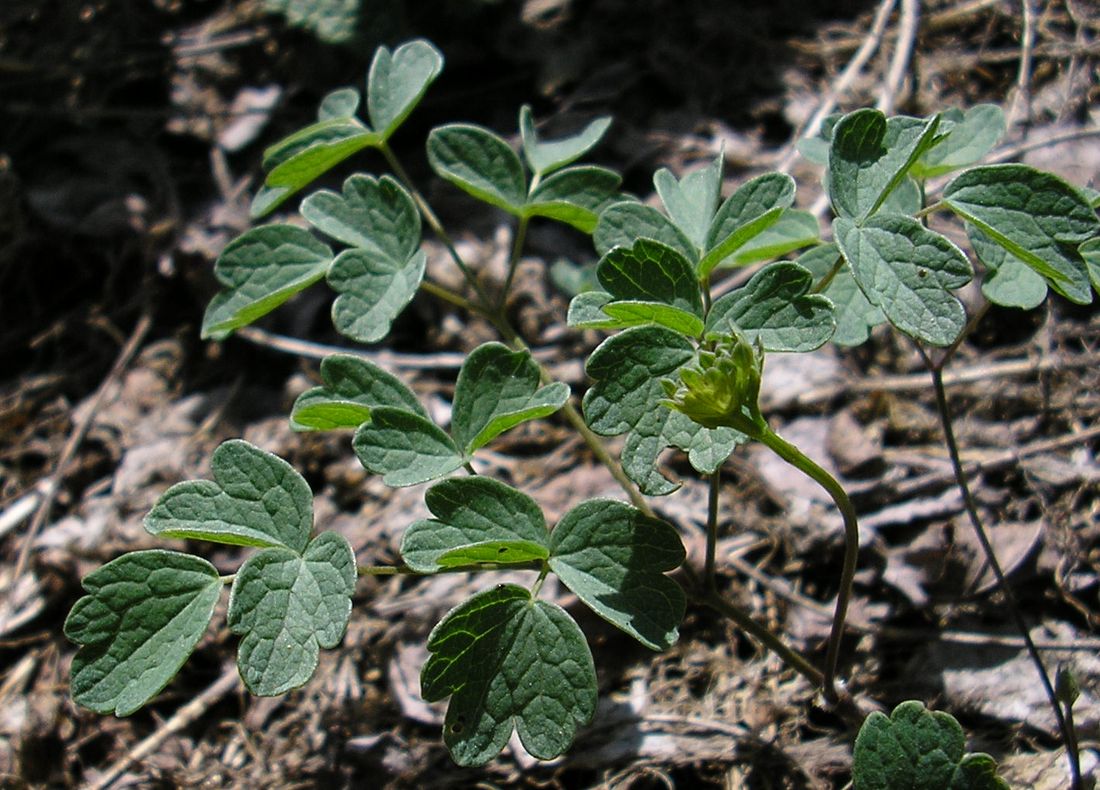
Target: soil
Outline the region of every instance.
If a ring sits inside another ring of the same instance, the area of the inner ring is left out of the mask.
[[[873,39],[880,4],[852,0],[756,3],[590,0],[416,3],[362,0],[346,41],[329,44],[256,1],[7,0],[0,9],[0,726],[0,787],[666,787],[831,788],[848,782],[855,729],[777,658],[709,610],[690,607],[676,647],[655,655],[589,614],[563,591],[547,590],[579,619],[595,653],[602,703],[594,721],[564,758],[539,764],[514,745],[483,769],[456,769],[440,740],[441,708],[418,697],[426,633],[446,610],[487,583],[483,577],[359,580],[349,632],[305,687],[278,699],[249,697],[234,671],[236,640],[224,626],[224,607],[180,674],[150,705],[124,720],[79,709],[67,693],[73,647],[61,630],[85,574],[123,552],[163,545],[143,530],[142,517],[171,483],[209,476],[209,455],[222,440],[241,437],[290,460],[315,490],[317,522],[348,537],[361,564],[394,562],[402,529],[425,514],[422,487],[388,489],[358,466],[346,434],[294,434],[285,419],[295,397],[318,380],[317,356],[348,343],[332,330],[324,289],[314,289],[224,343],[200,342],[197,327],[216,286],[211,267],[225,243],[246,229],[264,147],[310,121],[324,92],[362,81],[376,45],[427,36],[444,52],[447,67],[394,144],[488,287],[501,284],[512,225],[431,175],[422,143],[432,125],[463,119],[514,135],[519,105],[529,103],[551,137],[604,113],[616,120],[592,160],[623,172],[624,188],[647,199],[657,167],[681,173],[724,154],[727,190],[759,173],[784,167],[799,181],[799,205],[820,207],[820,169],[795,154],[793,142],[826,100],[839,111],[877,105],[914,116],[988,101],[1004,107],[1010,129],[993,156],[1056,171],[1080,186],[1100,187],[1100,16],[1087,0],[1021,4],[993,0],[900,2]],[[1066,763],[1052,712],[972,531],[946,455],[929,379],[912,344],[880,327],[863,347],[768,359],[763,406],[774,428],[840,475],[860,510],[862,553],[841,671],[853,696],[886,710],[910,697],[955,714],[969,734],[969,749],[993,754],[1013,787],[1067,787]],[[1052,296],[1036,311],[988,310],[947,369],[948,396],[979,512],[1048,668],[1071,668],[1082,690],[1074,714],[1087,782],[1096,770],[1100,727],[1100,430],[1100,312]],[[842,553],[841,519],[826,497],[757,448],[739,449],[722,470],[719,588],[820,665]],[[568,298],[548,274],[556,262],[592,263],[588,239],[549,223],[532,225],[509,316],[541,358],[579,396],[589,384],[579,362],[602,337],[563,328]],[[520,427],[490,447],[485,468],[537,498],[551,521],[583,497],[623,494],[561,419]],[[485,322],[420,294],[373,357],[445,414],[462,354],[495,335]],[[702,568],[707,491],[681,456],[667,456],[667,471],[684,485],[652,505],[682,532],[693,567]],[[240,550],[193,544],[225,574],[240,565]],[[386,164],[368,154],[321,180],[336,185],[352,169],[383,173]],[[455,282],[441,244],[426,240],[432,274]],[[895,84],[891,58],[910,41],[913,54]],[[866,42],[878,45],[860,69],[845,71]]]

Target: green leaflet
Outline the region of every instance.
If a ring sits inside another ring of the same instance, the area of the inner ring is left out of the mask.
[[[331,91],[323,98],[318,110],[318,120],[323,121],[341,118],[350,118],[354,116],[360,106],[360,93],[354,88],[346,87]]]
[[[838,247],[834,242],[812,248],[797,258],[795,262],[809,270],[817,283],[826,276],[839,261],[841,266],[828,286],[821,293],[832,302],[836,329],[831,339],[835,344],[843,346],[858,346],[868,340],[872,329],[886,321],[886,317],[880,308],[870,303],[856,282],[847,263],[842,257]]]
[[[1095,238],[1079,246],[1079,253],[1084,260],[1088,268],[1091,281],[1094,289],[1100,292],[1100,238]]]
[[[936,346],[949,346],[966,326],[966,315],[962,303],[949,291],[967,283],[972,275],[970,263],[961,250],[946,238],[926,228],[913,218],[901,215],[881,214],[870,218],[861,226],[848,219],[841,218],[834,221],[834,236],[856,280],[870,303],[880,307],[893,325],[910,336]]]
[[[514,214],[520,214],[526,199],[526,180],[522,163],[507,142],[488,129],[470,124],[450,124],[435,128],[430,133],[427,144],[429,162],[436,173],[476,198]]]
[[[153,550],[128,553],[106,564],[86,576],[81,584],[89,594],[78,600],[65,620],[64,631],[68,639],[81,645],[71,666],[71,693],[77,703],[98,713],[125,716],[132,714],[163,689],[182,666],[209,625],[222,586],[217,570],[202,558],[170,551]]]
[[[619,319],[613,318],[603,311],[603,307],[614,301],[614,297],[602,291],[587,291],[576,295],[570,303],[567,315],[567,324],[572,327],[601,329],[622,328],[622,323]]]
[[[362,343],[373,343],[385,338],[394,320],[415,296],[424,275],[427,258],[423,251],[418,252],[405,262],[399,263],[390,258],[365,249],[350,249],[341,253],[332,264],[327,277],[330,287],[339,294],[332,307],[332,317],[335,328],[342,334]]]
[[[912,168],[912,176],[921,179],[931,178],[978,163],[993,147],[1005,132],[1005,117],[1000,107],[993,104],[978,104],[963,112],[956,110],[943,113],[943,120],[946,133],[928,150],[922,155]]]
[[[380,46],[374,56],[367,76],[367,109],[371,124],[379,138],[379,142],[385,142],[408,116],[420,101],[430,85],[439,75],[443,66],[443,57],[433,45],[424,39],[417,39],[404,43],[392,52],[384,46]]]
[[[596,708],[597,686],[591,653],[579,626],[559,607],[543,600],[533,600],[527,590],[510,583],[479,593],[451,611],[432,631],[427,644],[431,656],[421,671],[421,694],[429,703],[451,696],[444,724],[444,740],[455,762],[464,766],[484,765],[502,750],[515,728],[525,749],[535,757],[548,760],[563,753],[574,741],[577,728],[590,722]]]
[[[309,486],[293,467],[282,459],[241,440],[230,440],[223,443],[214,451],[211,462],[214,479],[182,482],[172,486],[159,499],[145,519],[146,531],[162,537],[204,540],[227,544],[260,547],[283,547],[299,552],[306,546],[313,523],[313,498]]]
[[[604,135],[611,123],[611,117],[601,117],[592,121],[580,132],[572,136],[551,142],[543,142],[539,140],[530,106],[525,105],[520,109],[519,124],[524,155],[532,171],[542,177],[575,161],[594,147]]]
[[[385,485],[396,487],[410,486],[440,477],[462,466],[465,460],[449,435],[424,416],[402,409],[385,406],[372,408],[369,420],[358,427],[353,440],[353,448],[362,465],[370,472],[382,475]]]
[[[513,352],[505,345],[493,342],[481,345],[468,356],[461,369],[456,384],[452,415],[452,433],[458,448],[468,456],[500,434],[521,423],[549,415],[560,409],[569,397],[569,386],[557,381],[540,388],[540,369],[527,351]]]
[[[1043,276],[1051,287],[1071,301],[1081,304],[1088,304],[1093,298],[1088,268],[1075,247],[1100,232],[1100,224],[1092,207],[1080,192],[1054,175],[1015,163],[974,168],[959,175],[945,188],[943,200],[953,211]]]
[[[430,573],[445,567],[472,565],[483,562],[506,565],[545,559],[549,556],[549,534],[540,508],[530,497],[498,481],[483,477],[467,477],[445,480],[432,486],[425,495],[425,502],[435,518],[416,522],[407,529],[401,542],[401,556],[409,567],[419,572]]]
[[[795,209],[784,209],[776,220],[754,234],[720,265],[740,267],[774,259],[793,251],[820,243],[820,229],[816,218],[811,212]],[[768,224],[767,214],[759,219],[749,223],[749,227],[754,229],[757,222]]]
[[[319,648],[334,648],[343,637],[350,616],[352,595],[357,575],[354,555],[346,539],[334,531],[319,534],[302,552],[280,547],[265,549],[250,557],[240,568],[233,583],[227,618],[231,631],[242,636],[238,651],[238,667],[242,678],[251,692],[261,696],[275,696],[302,685],[311,678],[317,666]]]
[[[708,166],[687,174],[679,180],[665,167],[655,173],[653,183],[671,220],[694,245],[696,259],[702,253],[718,203],[722,181],[723,156],[719,155]]]
[[[965,753],[965,738],[962,728],[950,714],[927,710],[920,701],[907,701],[898,705],[889,717],[879,712],[872,712],[864,722],[855,741],[853,760],[853,790],[1008,790],[1009,785],[996,774],[997,766],[991,756],[981,753]]]
[[[664,574],[678,567],[686,557],[678,532],[665,522],[648,516],[631,506],[611,500],[589,500],[570,510],[553,530],[550,566],[568,588],[603,618],[654,650],[665,650],[676,641],[686,605],[685,596],[678,584]]]
[[[705,278],[728,258],[755,238],[778,222],[794,200],[795,186],[793,179],[786,175],[777,173],[768,173],[750,180],[737,189],[722,205],[714,216],[707,233],[704,246],[706,251],[699,264],[698,273],[701,279]],[[816,221],[814,234],[816,238]]]
[[[592,239],[597,251],[602,257],[617,246],[631,247],[639,238],[657,241],[675,250],[694,265],[698,259],[698,255],[692,243],[676,225],[656,209],[634,201],[623,201],[610,206],[601,213]]]
[[[699,287],[692,264],[676,250],[659,242],[640,237],[630,247],[620,246],[611,250],[601,258],[596,270],[597,278],[602,287],[617,300],[663,304],[701,320],[703,316],[703,306]],[[603,309],[608,313],[608,305]]]
[[[664,326],[688,337],[698,337],[702,334],[704,326],[703,320],[695,314],[657,302],[617,300],[605,304],[601,310],[605,318],[611,317],[612,322],[587,324],[608,328],[622,328],[655,324]]]
[[[810,271],[793,262],[779,262],[770,265],[755,274],[746,285],[718,299],[707,316],[706,332],[728,334],[731,325],[750,342],[758,340],[765,351],[810,352],[827,342],[834,332],[833,304],[825,296],[809,293],[814,280]]]
[[[724,450],[727,457],[739,438],[734,432],[701,428],[684,415],[664,407],[660,402],[666,397],[660,379],[673,377],[675,372],[694,358],[694,346],[683,335],[662,327],[635,327],[607,339],[589,357],[585,368],[595,382],[583,398],[583,408],[586,421],[595,433],[607,436],[628,434],[621,456],[623,468],[645,494],[664,495],[678,489],[657,468],[659,456],[665,447],[675,446],[688,452],[690,461],[711,463]]]
[[[378,179],[356,173],[345,180],[341,194],[328,190],[320,190],[306,197],[301,204],[301,214],[316,228],[327,235],[352,247],[363,249],[403,265],[418,251],[421,235],[420,216],[410,195],[399,183],[388,175]]]
[[[528,198],[522,212],[524,216],[542,216],[566,223],[585,233],[591,234],[597,225],[600,211],[613,199],[621,182],[619,174],[605,168],[594,166],[577,166],[558,171],[536,186]]]
[[[369,419],[371,407],[391,406],[407,410],[427,418],[427,414],[415,396],[400,380],[371,362],[349,355],[331,355],[322,360],[320,370],[324,386],[313,388],[301,394],[295,401],[291,416],[292,427],[296,430],[331,430],[341,428],[355,428]]]
[[[914,163],[935,143],[939,120],[938,115],[926,120],[900,116],[888,118],[878,110],[862,109],[844,116],[833,129],[827,178],[828,192],[838,217],[862,220],[875,213],[895,188],[901,183]]]
[[[982,293],[992,303],[1008,307],[1015,307],[1027,310],[1038,306],[1046,297],[1048,289],[1046,281],[1039,273],[991,239],[975,226],[967,222],[967,232],[971,247],[979,261],[987,268],[982,283]]]
[[[316,122],[294,133],[264,150],[262,166],[269,172],[267,185],[293,187],[294,181],[284,176],[303,167],[313,157],[327,158],[333,152],[353,143],[365,147],[375,139],[370,130],[356,118],[348,116],[322,117]],[[297,160],[298,164],[284,171],[272,182],[270,174]],[[297,187],[304,186],[307,182],[303,182]]]
[[[252,322],[271,311],[324,276],[332,262],[332,251],[307,231],[290,225],[266,225],[247,231],[226,246],[215,264],[215,276],[225,288],[211,300],[204,316],[201,333],[203,338],[223,339],[236,329]]]

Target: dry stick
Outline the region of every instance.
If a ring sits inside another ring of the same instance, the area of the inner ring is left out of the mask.
[[[918,0],[901,0],[901,10],[896,44],[885,81],[880,92],[876,108],[887,115],[892,114],[896,100],[908,69],[917,33],[920,15]]]
[[[918,346],[929,367],[945,440],[958,485],[963,496],[964,506],[987,561],[996,578],[998,587],[1004,596],[1011,616],[1024,641],[1030,658],[1038,671],[1045,692],[1054,712],[1059,731],[1066,746],[1070,769],[1072,790],[1081,790],[1080,755],[1072,748],[1073,738],[1051,681],[1021,613],[1016,597],[1008,583],[979,515],[959,454],[942,374],[942,361],[934,365],[922,348]]]
[[[989,156],[986,160],[991,163],[1008,161],[1013,160],[1025,153],[1042,148],[1079,140],[1100,136],[1100,127],[1087,127],[1082,129],[1056,134],[1044,139],[1022,143],[1000,149]]]
[[[106,377],[101,383],[84,414],[70,436],[49,479],[46,490],[27,531],[12,577],[13,581],[19,578],[26,568],[35,539],[50,514],[62,481],[75,454],[91,426],[92,422],[108,392],[122,374],[141,345],[152,324],[152,317],[147,313],[141,316]]]
[[[1034,21],[1031,0],[1021,0],[1023,23],[1020,52],[1020,60],[1016,83],[1016,88],[1009,110],[1006,114],[1006,129],[1011,129],[1015,124],[1023,106],[1025,126],[1030,125],[1031,119],[1031,104],[1030,85],[1032,65],[1032,55],[1034,43]]]
[[[801,139],[814,136],[819,131],[824,120],[836,105],[839,98],[850,86],[881,42],[889,16],[894,7],[896,0],[883,0],[876,13],[870,30],[863,40],[862,44],[835,82],[831,85],[815,111],[803,127],[797,131],[788,144],[786,152],[780,160],[777,171],[788,174],[798,155],[797,142]]]
[[[152,734],[144,739],[117,761],[101,775],[96,783],[90,785],[90,790],[105,790],[122,774],[131,763],[141,760],[156,751],[167,738],[188,726],[204,714],[208,708],[239,685],[240,679],[235,666],[229,666],[218,679],[198,696],[178,709],[175,714]]]

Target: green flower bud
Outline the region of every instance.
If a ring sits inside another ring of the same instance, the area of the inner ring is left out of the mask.
[[[730,427],[755,438],[767,427],[758,405],[764,351],[757,345],[753,345],[740,335],[711,338],[716,343],[713,350],[700,350],[694,363],[679,370],[679,382],[662,379],[662,386],[669,398],[661,401],[663,405],[683,413],[695,422],[709,428]]]

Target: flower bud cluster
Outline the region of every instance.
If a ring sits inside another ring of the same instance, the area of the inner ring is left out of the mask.
[[[752,344],[739,334],[707,337],[711,348],[700,350],[694,363],[678,370],[679,382],[664,378],[661,382],[667,396],[661,404],[683,413],[695,422],[709,428],[731,427],[751,437],[758,437],[767,427],[758,405],[763,359],[763,352],[758,343]]]

